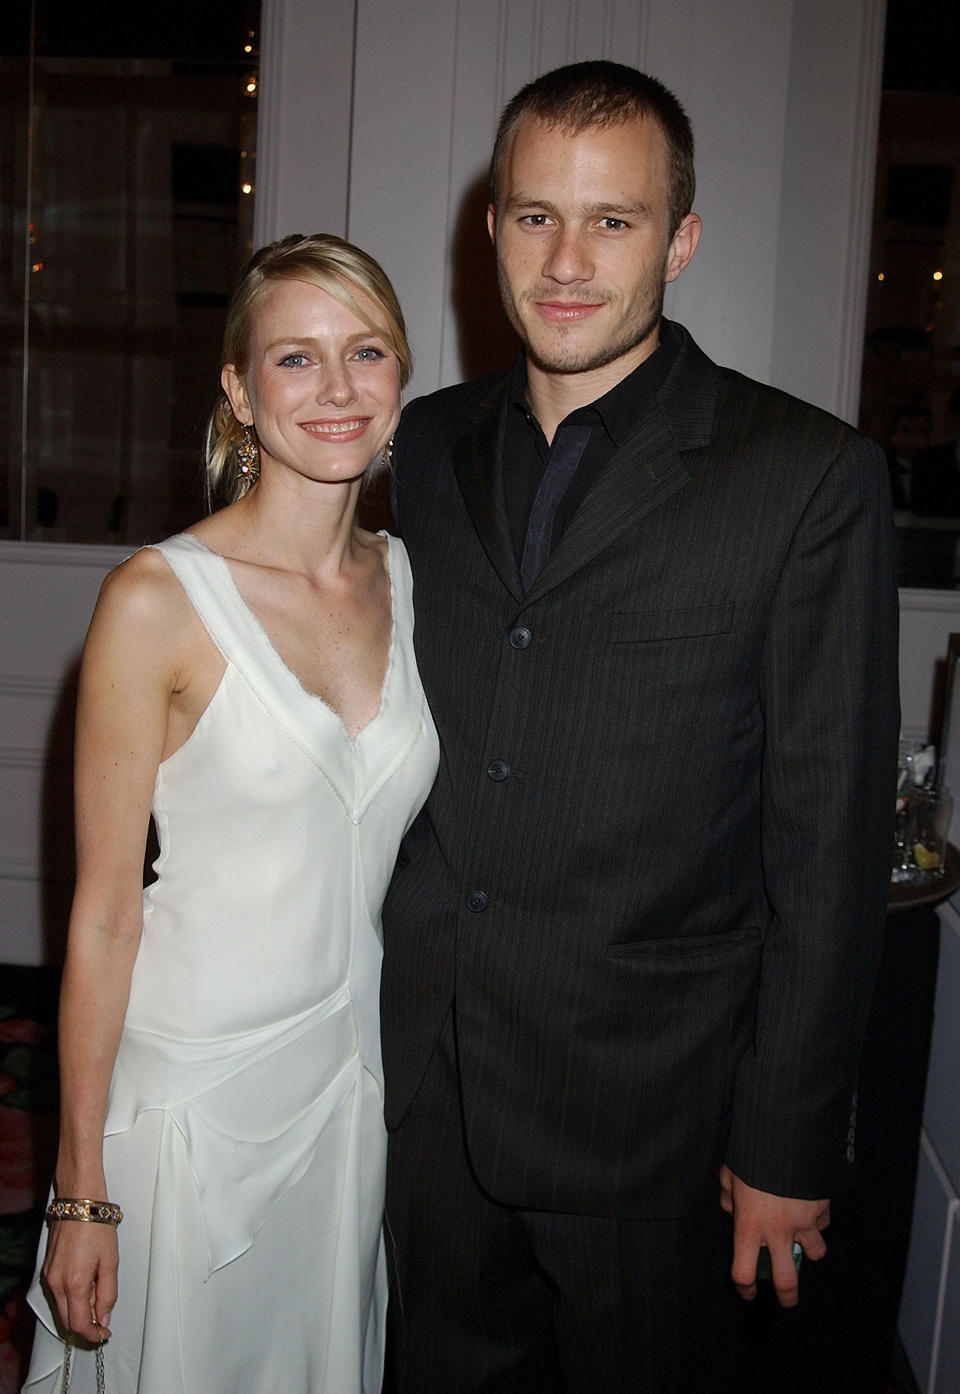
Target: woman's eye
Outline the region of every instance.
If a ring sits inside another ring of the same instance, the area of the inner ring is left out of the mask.
[[[386,356],[382,350],[372,346],[365,346],[357,351],[357,358],[363,362],[374,362],[382,359]]]
[[[307,361],[305,353],[292,353],[287,355],[280,360],[280,366],[300,367]]]

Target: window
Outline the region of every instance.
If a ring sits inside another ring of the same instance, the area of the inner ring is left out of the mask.
[[[225,305],[234,279],[251,251],[257,91],[258,0],[169,0],[161,7],[102,0],[94,7],[78,7],[64,0],[8,0],[3,22],[0,100],[0,432],[7,464],[0,482],[0,537],[136,544],[177,530],[202,512],[200,455],[204,425],[215,397]]]
[[[950,589],[960,584],[960,144],[960,74],[953,35],[956,8],[947,0],[889,0],[861,406],[861,428],[885,445],[896,512],[899,584]]]

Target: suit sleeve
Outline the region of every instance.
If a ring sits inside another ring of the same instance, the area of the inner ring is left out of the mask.
[[[389,482],[389,498],[391,515],[398,535],[402,536],[403,527],[401,514],[402,508],[400,482],[400,472],[407,434],[406,429],[408,408],[406,408],[394,433],[391,470]]]
[[[762,682],[764,737],[761,796],[762,855],[770,921],[764,944],[754,1046],[738,1069],[727,1161],[733,1171],[752,1186],[784,1196],[819,1198],[834,1193],[852,1144],[852,1108],[863,1033],[880,952],[890,866],[898,725],[897,608],[888,484],[882,456],[868,441],[853,435],[824,473],[798,524],[778,582],[769,619]]]

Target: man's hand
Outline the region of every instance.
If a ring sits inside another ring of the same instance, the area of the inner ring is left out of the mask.
[[[795,1306],[798,1300],[798,1276],[792,1254],[792,1246],[795,1241],[802,1246],[806,1258],[815,1261],[828,1251],[821,1232],[830,1222],[829,1200],[809,1200],[786,1198],[755,1189],[734,1175],[725,1164],[720,1171],[721,1205],[734,1219],[734,1256],[730,1275],[740,1296],[747,1300],[753,1299],[757,1293],[756,1272],[760,1248],[766,1246],[769,1251],[774,1290],[778,1301],[784,1307]]]

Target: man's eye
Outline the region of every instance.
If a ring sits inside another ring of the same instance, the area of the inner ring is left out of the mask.
[[[601,225],[605,228],[611,230],[618,230],[627,227],[627,223],[623,220],[613,217],[606,217],[601,220]]]
[[[546,225],[548,221],[548,216],[544,214],[531,214],[524,217],[521,221],[529,226],[538,227],[542,227]]]

